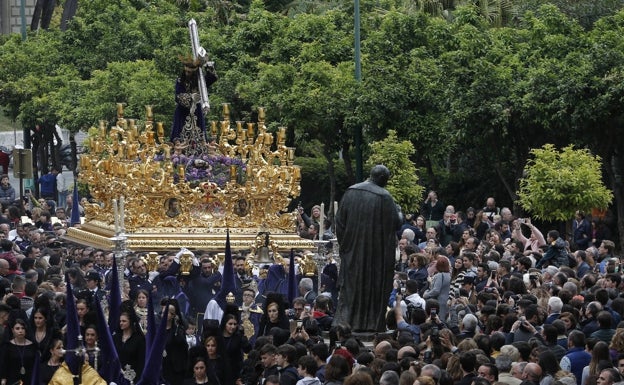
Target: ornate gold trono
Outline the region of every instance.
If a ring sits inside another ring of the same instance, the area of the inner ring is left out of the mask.
[[[161,123],[154,132],[153,113],[148,105],[145,123],[124,118],[123,104],[117,104],[117,123],[109,129],[102,120],[98,129],[91,128],[88,142],[88,153],[81,155],[79,166],[79,181],[87,184],[95,203],[85,204],[85,223],[79,228],[70,228],[66,237],[71,241],[107,249],[114,248],[113,237],[123,231],[127,239],[127,247],[131,250],[170,250],[182,247],[222,251],[227,228],[231,231],[232,249],[247,249],[255,247],[257,235],[263,232],[270,233],[273,250],[285,251],[291,248],[312,249],[314,245],[296,234],[296,213],[287,211],[289,203],[300,194],[301,169],[294,164],[294,148],[286,147],[286,132],[282,127],[274,134],[267,131],[264,109],[258,108],[258,121],[254,123],[237,122],[231,125],[228,106],[224,104],[222,120],[211,124],[207,132],[212,138],[209,143],[170,143],[165,139]],[[189,147],[204,147],[199,156],[185,156],[185,150]],[[115,203],[122,202],[119,213],[120,221],[115,221]],[[201,175],[213,176],[200,179],[197,174],[198,169]],[[218,166],[220,174],[215,176],[214,169]]]

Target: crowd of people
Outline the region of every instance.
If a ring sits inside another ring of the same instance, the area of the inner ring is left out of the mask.
[[[622,381],[624,370],[624,296],[620,296],[622,265],[608,234],[601,232],[579,211],[573,221],[573,235],[568,238],[552,229],[544,234],[527,218],[516,218],[510,209],[497,207],[492,197],[481,210],[458,211],[441,203],[432,191],[419,214],[408,216],[397,234],[398,244],[393,291],[387,300],[387,332],[375,334],[373,343],[362,343],[348,323],[333,322],[336,299],[336,265],[328,265],[320,278],[290,272],[289,264],[304,265],[302,255],[281,260],[261,275],[249,265],[243,250],[220,264],[217,254],[193,249],[193,267],[188,275],[180,273],[180,258],[187,250],[159,254],[158,265],[152,266],[144,253],[128,254],[121,284],[122,307],[110,310],[112,339],[125,375],[138,380],[147,369],[149,317],[162,324],[165,340],[158,383],[175,384],[248,385],[491,385],[495,384],[530,385],[609,385]],[[57,207],[53,199],[26,207],[4,202],[0,224],[0,342],[0,385],[31,382],[37,353],[39,358],[39,383],[47,384],[64,361],[63,348],[67,345],[66,276],[72,286],[82,339],[89,364],[97,370],[102,361],[96,347],[103,342],[94,304],[108,308],[115,275],[113,252],[64,243],[61,237],[67,225],[67,207]],[[320,205],[309,216],[300,211],[300,232],[310,235],[319,227]],[[297,294],[288,293],[288,281],[296,282]],[[331,222],[321,226],[330,238]],[[226,267],[230,262],[232,271],[230,283]],[[157,305],[151,314],[149,303]]]

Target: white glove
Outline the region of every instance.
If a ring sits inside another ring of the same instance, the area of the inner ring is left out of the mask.
[[[189,251],[187,248],[181,248],[179,252],[175,255],[174,260],[178,265],[180,262],[180,258],[182,254]]]
[[[192,262],[193,266],[198,267],[200,266],[200,262],[198,258],[195,256],[193,256]]]
[[[153,281],[159,274],[158,272],[154,271],[153,272],[149,272],[148,275],[149,278],[147,279],[151,282],[153,282]]]

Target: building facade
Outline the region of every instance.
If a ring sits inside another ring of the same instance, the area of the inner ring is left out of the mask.
[[[2,34],[21,33],[22,23],[22,16],[21,9],[24,8],[24,21],[26,29],[30,28],[30,24],[34,11],[36,0],[0,0],[0,33]]]

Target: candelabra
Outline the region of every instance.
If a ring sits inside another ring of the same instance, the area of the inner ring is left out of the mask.
[[[124,277],[124,272],[126,265],[126,257],[130,252],[127,247],[127,236],[125,233],[125,201],[123,196],[121,196],[118,203],[117,199],[112,199],[113,213],[113,218],[115,234],[111,239],[114,245],[113,251],[117,266],[118,283],[122,284]]]

